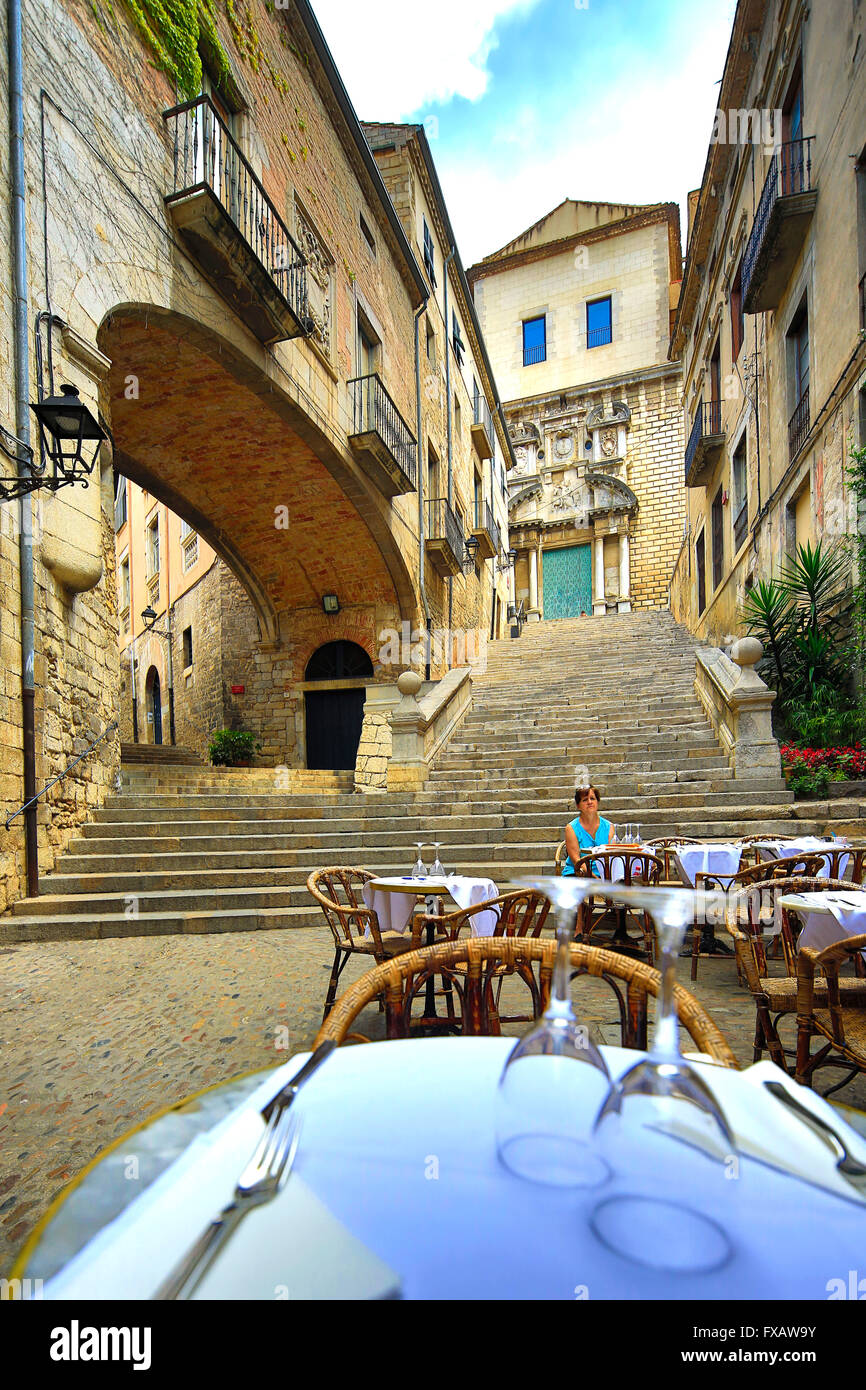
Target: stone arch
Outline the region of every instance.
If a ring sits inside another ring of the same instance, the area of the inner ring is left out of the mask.
[[[370,677],[374,674],[372,662],[368,653],[357,643],[344,640],[336,640],[322,644],[312,654],[305,667],[304,681]]]
[[[106,413],[113,431],[115,466],[188,521],[234,572],[252,600],[263,641],[281,643],[292,609],[318,607],[322,591],[337,591],[344,608],[367,607],[412,620],[418,608],[414,582],[393,533],[391,510],[347,456],[324,419],[270,356],[255,348],[252,353],[195,319],[155,304],[121,303],[104,316],[98,332],[99,347],[111,361],[106,388]],[[280,535],[275,511],[286,507],[288,525]]]

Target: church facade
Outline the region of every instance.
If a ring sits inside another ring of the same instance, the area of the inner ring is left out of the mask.
[[[671,314],[677,305],[682,263],[678,207],[672,204],[643,207],[566,201],[520,237],[470,269],[468,276],[500,389],[517,462],[509,473],[509,544],[516,553],[512,597],[532,621],[668,607],[670,574],[682,539],[684,500],[679,363],[668,360]]]

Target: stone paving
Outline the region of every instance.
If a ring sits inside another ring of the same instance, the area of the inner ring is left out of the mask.
[[[0,1274],[7,1274],[12,1259],[53,1198],[104,1147],[157,1110],[207,1086],[252,1070],[275,1066],[310,1046],[319,1026],[333,950],[330,933],[324,929],[26,944],[0,948]],[[737,987],[732,960],[702,959],[695,992],[725,1033],[741,1064],[750,1063],[755,1012],[749,996]],[[604,1041],[617,1041],[612,998],[597,982],[584,982],[578,1005]],[[846,1102],[866,1109],[866,1078],[860,1078],[843,1092]],[[347,984],[362,972],[363,962],[350,962],[342,980]],[[687,960],[679,964],[679,981],[689,987]],[[374,1008],[367,1013],[373,1031],[382,1024]]]

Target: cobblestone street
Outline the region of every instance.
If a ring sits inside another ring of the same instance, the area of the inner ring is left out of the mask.
[[[4,1274],[39,1218],[68,1181],[112,1141],[156,1111],[196,1091],[245,1072],[281,1063],[290,1054],[309,1048],[318,1028],[332,957],[332,940],[326,929],[18,945],[0,951],[0,1271]],[[754,1013],[751,1001],[736,985],[732,961],[702,959],[696,993],[726,1035],[742,1065],[750,1063]],[[594,982],[578,985],[583,1016],[599,1025],[604,1041],[616,1041],[612,997]],[[861,1078],[843,1092],[846,1103],[866,1106],[866,1082]],[[346,984],[361,974],[361,963],[350,962],[343,979]],[[680,982],[689,987],[687,960],[679,969]]]

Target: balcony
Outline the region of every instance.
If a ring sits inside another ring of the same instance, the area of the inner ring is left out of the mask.
[[[538,364],[546,360],[546,343],[524,347],[523,354],[523,365],[526,366]]]
[[[427,515],[427,534],[425,542],[425,550],[433,566],[442,577],[455,576],[461,573],[465,549],[465,542],[461,526],[449,502],[444,498],[436,498],[428,500]]]
[[[479,559],[489,559],[499,554],[500,545],[500,529],[494,518],[490,504],[485,500],[478,500],[475,507],[475,524],[470,533],[478,540],[478,548],[477,555]]]
[[[352,402],[352,430],[349,442],[363,469],[387,498],[417,490],[416,441],[377,373],[349,380],[348,386]]]
[[[802,448],[810,429],[810,397],[809,388],[806,387],[790,420],[788,428],[789,440],[789,458],[792,462]]]
[[[813,136],[779,146],[772,160],[744,256],[742,275],[743,305],[745,313],[755,313],[778,309],[802,248],[817,201],[817,190],[813,189],[811,177]]]
[[[609,345],[612,341],[612,329],[609,324],[587,330],[587,349],[592,349],[606,345]]]
[[[725,440],[721,417],[721,401],[713,401],[700,404],[689,438],[685,455],[685,487],[705,486],[710,472],[717,461]]]
[[[484,460],[494,457],[494,431],[492,415],[486,399],[483,395],[479,394],[474,397],[473,408],[473,419],[471,431],[473,443],[480,458]]]
[[[306,261],[277,210],[209,98],[203,95],[163,113],[173,144],[173,190],[164,199],[175,228],[206,277],[255,336],[266,345],[308,334],[313,329],[307,306]]]

